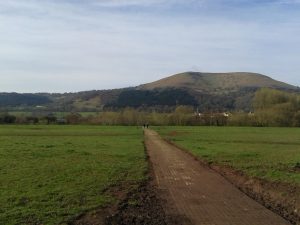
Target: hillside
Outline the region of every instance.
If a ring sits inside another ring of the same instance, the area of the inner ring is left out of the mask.
[[[171,110],[177,105],[191,105],[196,107],[202,111],[225,111],[242,110],[247,111],[251,110],[251,101],[256,91],[261,88],[271,88],[293,92],[298,92],[300,88],[273,79],[267,76],[255,73],[235,72],[237,73],[209,73],[187,72],[178,74],[153,82],[130,88],[106,90],[97,90],[73,93],[55,94],[44,93],[38,94],[0,93],[0,110],[5,111],[100,111],[104,109],[111,110],[117,110],[126,107],[130,107],[146,109],[153,109],[162,111]]]
[[[185,72],[187,73],[182,73],[171,76],[157,81],[139,86],[138,89],[143,90],[149,90],[165,88],[183,88],[196,91],[207,93],[213,93],[220,94],[223,92],[231,91],[230,92],[245,88],[260,88],[265,87],[278,89],[295,90],[297,89],[297,87],[275,80],[267,76],[261,74],[253,73],[238,72],[232,73],[211,73],[189,72]]]

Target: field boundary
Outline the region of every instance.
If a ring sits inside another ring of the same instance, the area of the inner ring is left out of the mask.
[[[145,179],[140,183],[139,183],[138,187],[128,192],[125,198],[120,201],[118,205],[117,209],[114,214],[107,218],[105,225],[138,225],[142,224],[147,225],[167,225],[171,219],[167,216],[163,207],[163,203],[161,199],[155,186],[154,180],[154,176],[153,167],[148,154],[147,148],[145,144],[145,135],[144,137],[143,144],[144,146],[145,160],[147,164],[147,168],[145,172]],[[171,224],[177,225],[177,223],[173,223]]]
[[[166,142],[185,152],[191,156],[196,160],[203,166],[207,167],[213,170],[222,176],[240,190],[248,196],[258,202],[265,207],[270,210],[281,216],[293,224],[300,225],[300,187],[290,185],[285,183],[277,182],[272,182],[265,180],[248,176],[243,172],[228,166],[221,165],[214,163],[209,162],[195,155],[189,150],[177,144],[166,138],[162,137]]]
[[[130,184],[126,185],[118,185],[108,188],[106,191],[117,197],[117,202],[109,206],[96,209],[88,212],[84,212],[68,223],[68,225],[138,225],[142,224],[147,225],[168,225],[166,224],[179,225],[173,218],[169,218],[166,214],[163,207],[163,203],[159,196],[154,183],[154,177],[152,164],[150,160],[144,140],[144,145],[145,159],[147,166],[145,173],[145,179],[138,183],[133,188]]]

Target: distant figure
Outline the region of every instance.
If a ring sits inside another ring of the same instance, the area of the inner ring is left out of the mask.
[[[146,125],[147,129],[149,128],[149,124]]]
[[[145,129],[146,128],[146,124],[143,124],[143,128]]]

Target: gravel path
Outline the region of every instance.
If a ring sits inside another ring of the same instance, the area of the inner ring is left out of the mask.
[[[155,181],[161,197],[165,203],[165,211],[169,214],[177,215],[180,218],[184,218],[181,223],[183,224],[206,225],[289,225],[291,224],[250,198],[240,191],[220,175],[210,169],[203,166],[196,160],[188,154],[164,141],[157,133],[151,130],[145,130],[145,137],[148,153],[152,164],[155,177]]]

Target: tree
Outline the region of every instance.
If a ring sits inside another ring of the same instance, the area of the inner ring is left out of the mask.
[[[9,113],[4,113],[6,114],[0,115],[0,123],[6,124],[10,124],[15,123],[16,119],[16,116],[8,114]]]
[[[55,123],[57,119],[56,116],[55,116],[52,114],[48,114],[48,115],[44,117],[46,119],[47,123],[48,124]]]
[[[81,114],[77,113],[70,113],[72,114],[68,114],[65,118],[67,123],[72,124],[79,124],[81,122],[82,118]]]
[[[291,126],[295,124],[295,120],[297,120],[297,114],[300,108],[300,99],[299,95],[293,93],[289,93],[277,90],[269,89],[265,88],[256,92],[255,96],[253,100],[253,104],[255,112],[255,117],[258,125],[265,126]]]
[[[27,116],[26,118],[26,122],[29,123],[37,124],[39,122],[39,118],[34,116]]]

